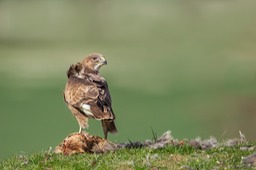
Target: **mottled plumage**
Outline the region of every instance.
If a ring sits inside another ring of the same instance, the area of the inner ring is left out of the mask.
[[[79,132],[81,133],[82,129],[88,127],[88,118],[93,118],[97,120],[101,120],[105,138],[107,138],[107,133],[109,132],[113,133],[118,132],[114,123],[115,116],[113,111],[110,93],[108,89],[108,85],[105,79],[99,74],[99,68],[107,63],[105,59],[101,54],[93,53],[88,55],[85,59],[78,63],[70,66],[69,70],[67,71],[68,81],[66,84],[64,95],[64,99],[68,107],[73,114],[76,118],[78,122],[80,127]]]

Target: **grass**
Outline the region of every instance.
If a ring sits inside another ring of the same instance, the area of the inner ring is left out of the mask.
[[[252,151],[246,150],[241,150],[241,145],[220,147],[206,150],[195,149],[195,148],[186,144],[179,146],[169,146],[159,149],[142,148],[138,149],[121,149],[116,151],[103,154],[87,154],[67,156],[58,154],[54,154],[51,150],[29,155],[24,153],[12,157],[0,163],[0,169],[66,169],[136,169],[248,169],[254,169],[242,163],[242,158],[252,153]],[[252,143],[247,143],[246,146],[254,144]]]

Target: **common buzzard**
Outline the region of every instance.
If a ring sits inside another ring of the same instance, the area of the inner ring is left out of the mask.
[[[64,99],[68,107],[73,114],[77,120],[79,125],[79,132],[81,133],[83,128],[88,128],[88,118],[92,118],[97,120],[101,120],[105,139],[107,139],[107,132],[116,133],[117,131],[114,121],[115,119],[115,115],[113,111],[110,93],[108,89],[108,85],[105,79],[99,74],[99,70],[102,66],[107,64],[107,62],[103,55],[98,53],[93,53],[88,55],[85,59],[80,62],[76,64],[71,65],[67,72],[68,80],[65,88],[64,95]]]

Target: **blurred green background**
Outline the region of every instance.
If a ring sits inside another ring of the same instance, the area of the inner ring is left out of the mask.
[[[240,129],[249,140],[256,140],[256,114],[256,1],[214,1],[164,0],[160,1],[146,0],[137,1],[133,0],[127,1],[118,0],[106,1],[101,0],[95,1],[46,0],[42,1],[28,0],[21,1],[15,0],[0,0],[0,7],[0,151],[0,159],[22,151],[29,153],[45,150],[50,146],[54,147],[70,133],[78,131],[78,124],[64,103],[62,94],[66,81],[66,71],[70,64],[78,62],[90,52],[100,52],[104,54],[109,64],[101,69],[101,73],[108,81],[113,101],[113,107],[117,117],[116,123],[119,130],[118,135],[109,135],[111,141],[118,142],[152,139],[151,128],[159,135],[170,129],[176,138],[193,138],[199,136],[203,138],[213,136],[220,140],[237,137]],[[100,123],[91,119],[88,131],[93,134],[103,136]]]

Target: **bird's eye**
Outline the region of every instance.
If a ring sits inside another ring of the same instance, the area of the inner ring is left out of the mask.
[[[94,62],[96,59],[97,61],[97,57],[93,57]]]

